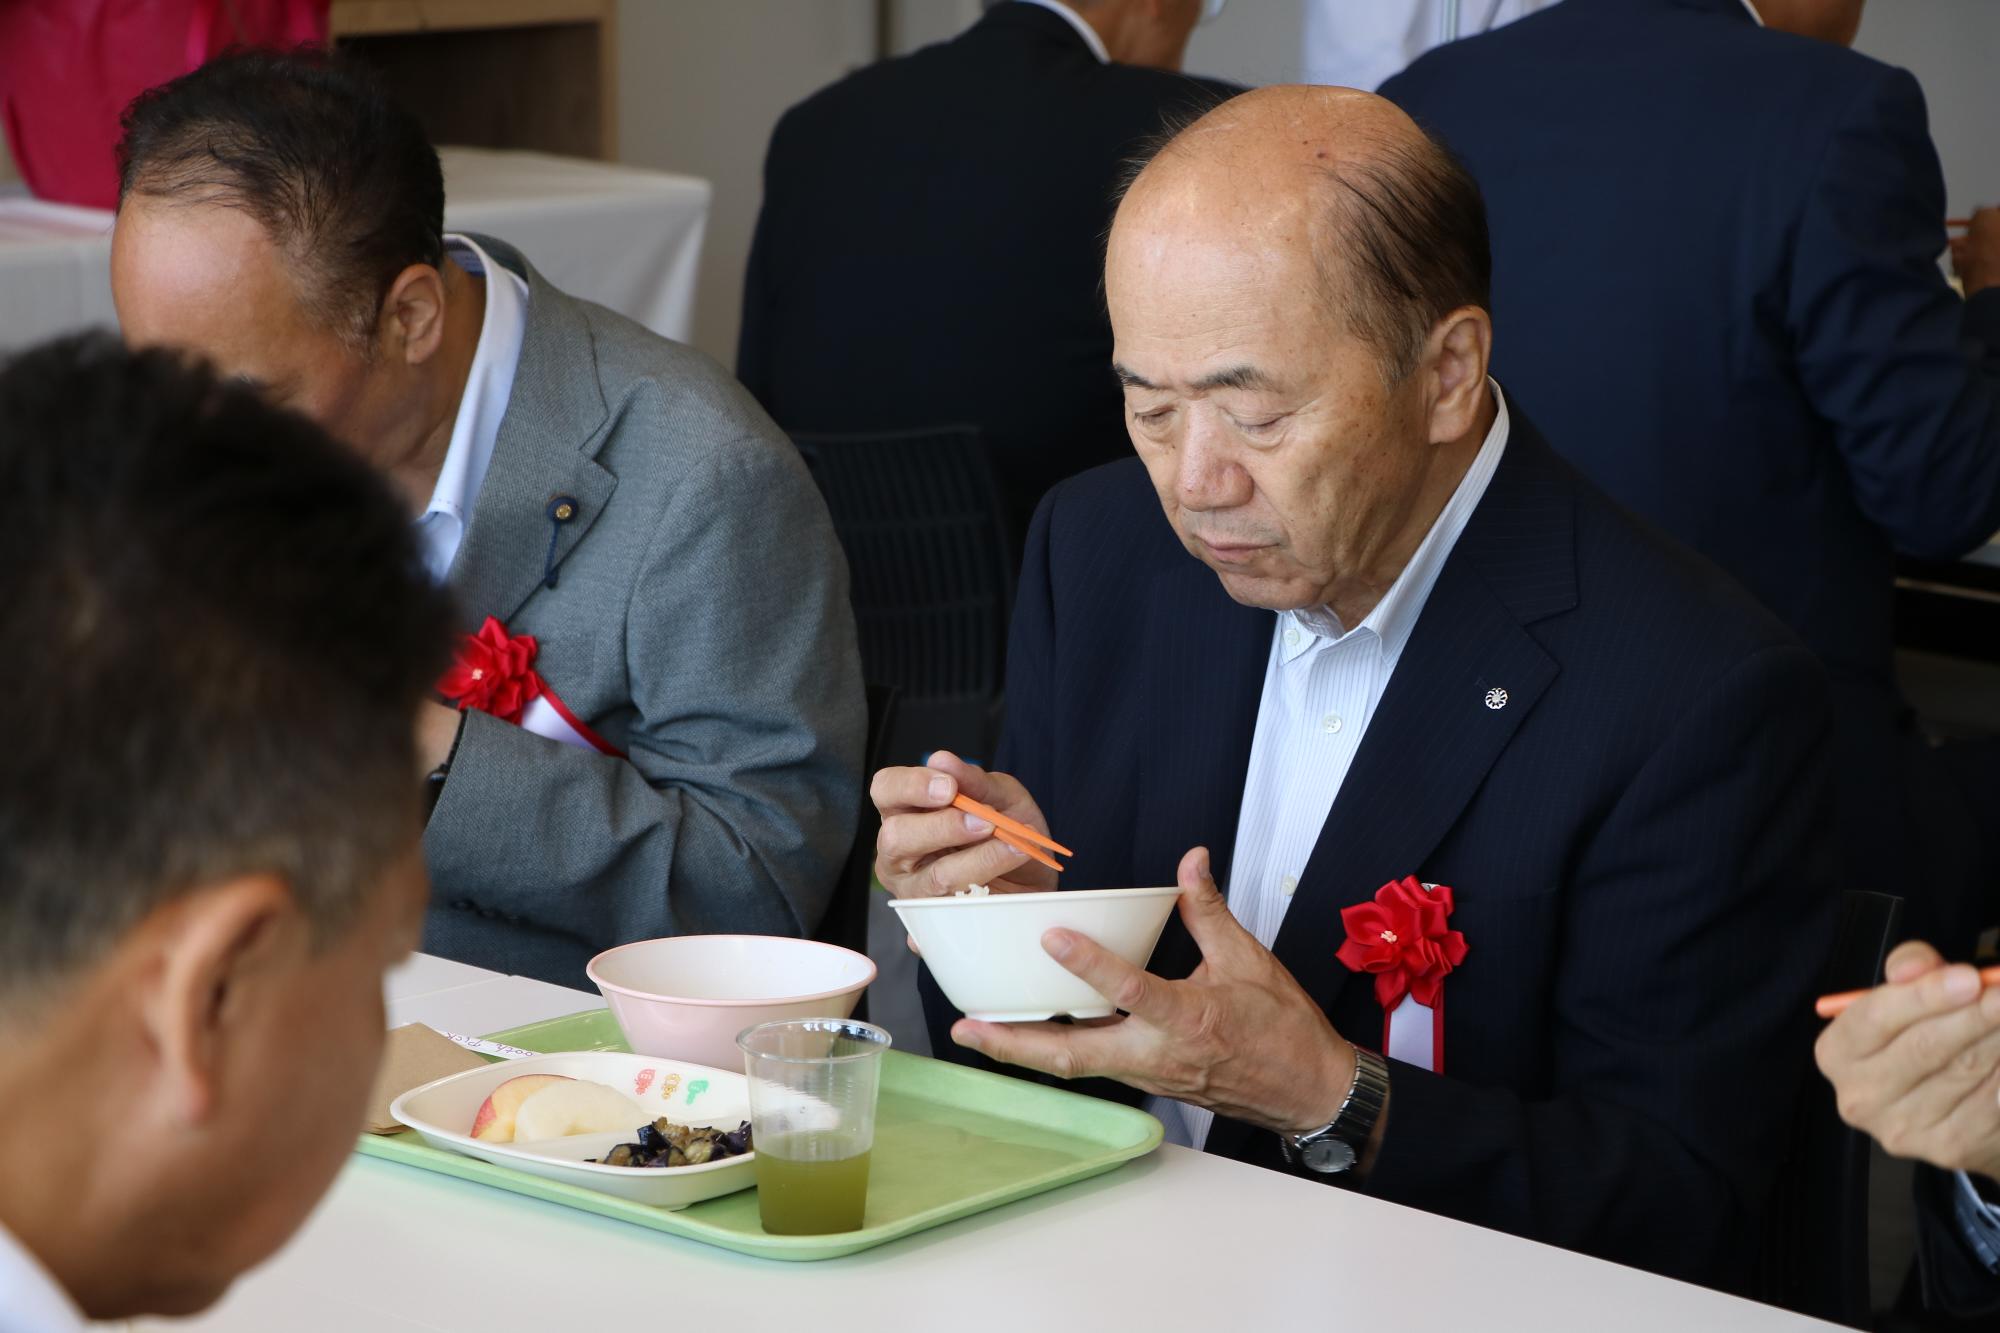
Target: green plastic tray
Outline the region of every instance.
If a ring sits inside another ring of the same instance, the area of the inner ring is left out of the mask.
[[[413,1133],[361,1138],[362,1153],[489,1185],[763,1258],[797,1261],[837,1258],[1111,1170],[1151,1151],[1163,1140],[1160,1123],[1145,1112],[1086,1096],[891,1050],[884,1055],[865,1224],[857,1231],[822,1236],[773,1236],[761,1228],[755,1190],[746,1190],[676,1211],[662,1210],[427,1146]],[[492,1039],[539,1052],[629,1049],[608,1010],[596,1010],[491,1034]]]

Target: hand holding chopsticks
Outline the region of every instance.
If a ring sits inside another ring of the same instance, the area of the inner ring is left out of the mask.
[[[874,869],[883,887],[897,897],[922,897],[958,892],[973,884],[989,884],[997,893],[1054,889],[1062,865],[1052,853],[1069,856],[1071,851],[1048,836],[1045,820],[1031,795],[1014,777],[982,769],[942,750],[930,756],[925,767],[885,768],[873,776],[869,794],[883,817]]]
[[[1930,945],[1913,940],[1899,945],[1883,963],[1884,984],[1865,993],[1819,1033],[1813,1051],[1818,1068],[1832,1086],[1841,1119],[1875,1138],[1892,1155],[1986,1176],[2000,1175],[2000,987],[1992,987],[1993,973],[1980,973],[1965,964],[1950,964]]]

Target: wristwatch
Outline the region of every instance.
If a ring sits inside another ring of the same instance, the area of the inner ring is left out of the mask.
[[[1389,1083],[1387,1062],[1379,1054],[1355,1046],[1355,1076],[1333,1120],[1319,1128],[1302,1133],[1281,1133],[1279,1137],[1286,1163],[1320,1174],[1336,1174],[1352,1169],[1368,1142],[1387,1102]]]

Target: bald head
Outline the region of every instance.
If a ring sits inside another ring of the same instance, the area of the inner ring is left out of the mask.
[[[1497,412],[1485,378],[1492,330],[1485,310],[1490,267],[1483,209],[1476,186],[1450,156],[1389,102],[1350,89],[1269,88],[1234,98],[1178,133],[1140,169],[1121,199],[1107,249],[1105,288],[1131,435],[1177,534],[1239,602],[1276,609],[1329,605],[1344,625],[1355,626],[1394,581],[1479,447]]]
[[[1310,264],[1328,316],[1375,348],[1391,381],[1413,371],[1430,328],[1455,307],[1490,305],[1490,250],[1483,203],[1476,184],[1449,151],[1388,100],[1358,90],[1323,86],[1276,86],[1251,91],[1225,102],[1171,137],[1135,172],[1122,197],[1111,239],[1116,246],[1122,229],[1129,235],[1233,238],[1234,243],[1264,246]]]

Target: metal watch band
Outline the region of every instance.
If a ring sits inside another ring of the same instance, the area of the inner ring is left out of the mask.
[[[1327,1175],[1350,1169],[1366,1145],[1386,1105],[1389,1083],[1387,1060],[1375,1053],[1355,1046],[1356,1065],[1353,1079],[1333,1120],[1321,1128],[1301,1134],[1283,1134],[1279,1136],[1286,1161]],[[1328,1140],[1338,1140],[1347,1151],[1330,1153],[1311,1151]]]

